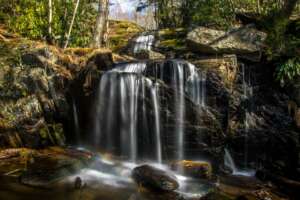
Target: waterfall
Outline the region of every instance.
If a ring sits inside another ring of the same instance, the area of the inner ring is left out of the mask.
[[[185,133],[184,129],[185,129],[184,125],[185,121],[185,98],[188,97],[197,105],[205,107],[205,97],[206,81],[206,77],[204,73],[200,73],[193,64],[182,60],[178,60],[174,59],[176,60],[172,60],[170,65],[172,69],[170,70],[172,74],[172,78],[171,83],[173,88],[175,92],[175,102],[176,118],[177,120],[175,130],[177,138],[177,149],[178,153],[177,158],[179,160],[183,160],[185,156],[184,153],[185,149],[184,144],[185,146]],[[166,81],[164,77],[168,77],[164,70],[165,66],[161,65],[159,73],[156,68],[156,77],[160,77],[161,80]]]
[[[252,108],[253,100],[252,102],[253,92],[253,88],[251,84],[251,78],[250,69],[248,69],[248,73],[246,73],[246,68],[244,64],[242,66],[243,90],[243,94],[245,103],[244,111],[245,110],[244,124],[245,130],[245,151],[244,149],[245,156],[244,161],[245,167],[247,167],[248,161],[248,138],[249,130],[254,123],[252,120]]]
[[[159,106],[158,99],[158,88],[154,82],[152,89],[151,87],[151,94],[152,100],[155,116],[155,127],[156,145],[156,156],[158,163],[162,163],[162,157],[161,140],[160,122]]]
[[[229,150],[225,148],[224,163],[225,166],[229,168],[232,172],[234,174],[238,173],[236,172],[238,171],[234,161],[229,151],[227,151]]]
[[[126,63],[118,64],[116,68],[112,69],[111,72],[117,72],[132,73],[141,74],[145,71],[147,64],[146,62],[138,62],[134,63]]]
[[[185,113],[186,99],[188,98],[198,106],[205,106],[205,95],[206,75],[198,71],[194,65],[182,60],[169,60],[149,69],[146,62],[126,63],[119,64],[113,69],[103,74],[100,80],[95,109],[96,113],[94,121],[94,135],[92,139],[97,147],[104,151],[116,154],[133,162],[143,159],[142,155],[144,151],[154,146],[153,156],[156,162],[162,163],[163,159],[162,152],[162,127],[160,107],[161,104],[160,81],[164,82],[170,86],[174,92],[174,101],[169,103],[174,106],[175,117],[176,122],[174,130],[176,141],[177,159],[182,160],[185,158]],[[152,74],[148,71],[154,70]]]
[[[187,81],[187,85],[186,90],[192,100],[196,105],[201,105],[199,106],[205,107],[206,85],[206,74],[203,72],[198,72],[196,68],[193,64],[189,63],[188,64],[189,74],[190,74]]]
[[[184,87],[184,67],[183,63],[178,62],[174,62],[173,75],[173,86],[175,89],[176,106],[176,118],[178,121],[176,124],[176,133],[178,140],[177,141],[178,160],[183,160],[184,156],[184,122],[185,108]]]
[[[142,36],[138,36],[135,40],[134,46],[133,53],[137,53],[145,50],[151,50],[152,48],[153,42],[154,44],[154,39],[155,39],[154,35],[140,35]]]
[[[149,93],[151,101],[151,105],[154,115],[154,127],[156,150],[156,156],[157,162],[162,162],[161,138],[160,131],[160,119],[158,95],[158,88],[154,82],[148,78],[141,76],[146,67],[146,63],[142,62],[132,63],[120,64],[114,69],[103,74],[101,78],[98,94],[97,107],[94,132],[96,145],[101,147],[106,151],[119,153],[122,156],[127,158],[133,162],[136,162],[138,157],[138,135],[137,130],[139,121],[143,121],[146,125],[151,122],[148,122],[145,105],[146,93]],[[138,118],[141,117],[138,112],[142,112],[142,119]],[[142,100],[141,109],[139,104]]]
[[[137,102],[140,84],[141,84],[141,78],[133,74],[120,72],[109,72],[102,75],[100,83],[99,102],[96,119],[97,120],[96,124],[99,128],[96,128],[96,142],[105,141],[105,144],[100,144],[105,146],[105,149],[113,152],[117,145],[120,145],[121,151],[121,155],[127,157],[132,161],[136,161],[137,155],[137,138],[136,134],[137,116]],[[115,133],[118,132],[120,140],[119,144],[117,144]]]
[[[79,124],[78,113],[76,104],[75,100],[72,99],[72,108],[73,114],[74,126],[75,132],[76,142],[79,143],[80,143],[80,138],[81,140],[80,133],[80,129]]]
[[[239,170],[236,165],[228,149],[225,148],[224,161],[224,165],[229,168],[232,172],[232,175],[242,176],[246,176],[250,177],[255,175],[255,171],[253,170]]]

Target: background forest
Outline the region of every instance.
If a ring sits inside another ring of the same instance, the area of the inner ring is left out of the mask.
[[[188,0],[184,1],[174,0],[150,0],[148,1],[140,1],[136,9],[136,13],[143,12],[147,7],[154,6],[153,11],[157,28],[161,29],[168,28],[174,29],[179,28],[183,28],[187,30],[197,26],[206,26],[221,29],[228,29],[241,23],[254,23],[258,29],[268,32],[267,53],[269,59],[275,61],[278,65],[277,79],[282,81],[282,83],[286,80],[292,80],[295,76],[300,74],[299,63],[299,52],[300,40],[299,36],[300,26],[299,16],[300,11],[300,7],[296,0],[204,0],[200,1],[196,0]],[[102,0],[98,1],[88,0],[77,1],[67,0],[11,0],[10,4],[5,0],[1,0],[0,15],[0,22],[6,25],[10,30],[23,36],[33,39],[46,40],[63,47],[68,40],[70,47],[86,47],[91,45],[96,24],[97,14],[103,12],[109,8],[104,8],[98,13],[97,6],[102,4],[107,1]],[[110,42],[112,47],[120,42],[121,39],[117,37]],[[109,45],[109,36],[106,45]],[[71,30],[71,34],[67,33]]]

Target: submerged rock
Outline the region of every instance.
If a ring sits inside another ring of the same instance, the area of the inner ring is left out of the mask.
[[[184,174],[189,176],[197,178],[210,179],[212,176],[212,167],[210,163],[205,161],[198,161],[182,160],[184,161],[179,161],[172,164],[172,168],[176,170],[182,170]]]
[[[143,165],[133,169],[132,173],[132,177],[137,184],[143,187],[154,190],[172,191],[178,189],[179,185],[175,177],[171,174],[167,173],[167,172],[148,165]]]
[[[243,27],[237,28],[227,32],[211,29],[204,27],[199,27],[190,32],[187,37],[187,41],[189,46],[193,51],[197,51],[201,53],[214,54],[236,54],[242,57],[247,58],[254,61],[259,61],[261,48],[266,38],[266,34],[257,30],[251,26],[248,25]]]

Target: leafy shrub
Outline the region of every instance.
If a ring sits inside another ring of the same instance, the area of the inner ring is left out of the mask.
[[[279,65],[277,69],[277,73],[276,78],[279,82],[280,80],[280,82],[283,87],[286,83],[291,82],[298,76],[300,76],[300,59],[298,58],[293,58],[289,59],[285,62],[284,63]]]

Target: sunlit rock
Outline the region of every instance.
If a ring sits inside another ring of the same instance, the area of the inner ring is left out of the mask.
[[[183,161],[179,161],[172,164],[172,169],[181,171],[186,175],[197,178],[210,179],[212,175],[212,167],[210,163],[205,161],[199,161],[181,160]]]
[[[259,61],[261,56],[261,49],[266,38],[266,34],[257,30],[249,25],[233,29],[227,32],[211,29],[204,27],[199,27],[190,32],[187,37],[187,41],[191,50],[202,53],[213,54],[236,54],[241,57],[249,59],[255,61]]]
[[[151,50],[142,50],[137,52],[134,54],[134,58],[135,57],[139,59],[155,59],[153,60],[157,59],[159,60],[160,59],[165,59],[165,56],[162,54],[158,52]]]

